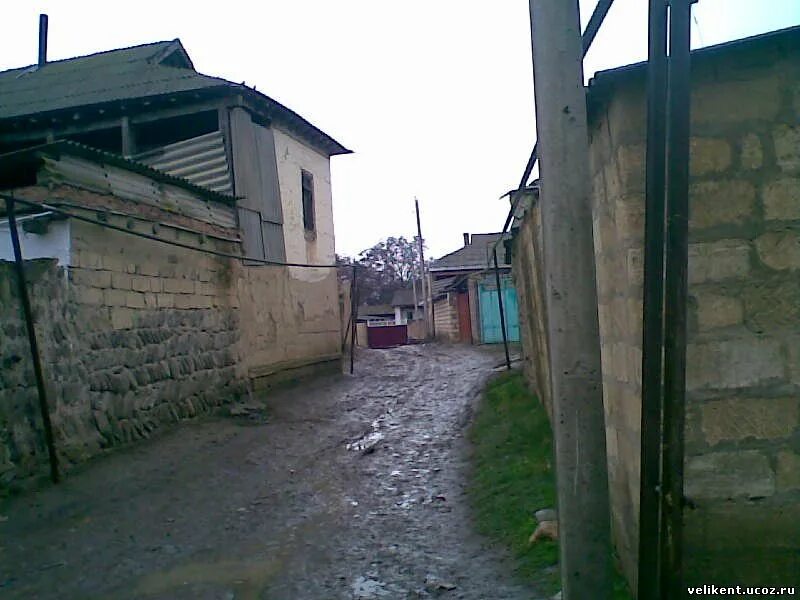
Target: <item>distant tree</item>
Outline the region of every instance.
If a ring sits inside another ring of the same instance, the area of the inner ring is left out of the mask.
[[[361,252],[356,259],[337,255],[337,262],[340,266],[340,276],[349,280],[351,273],[350,267],[355,263],[359,266],[358,283],[360,301],[370,304],[381,304],[390,302],[393,294],[396,290],[409,287],[412,278],[418,277],[419,265],[419,255],[416,237],[411,241],[402,236],[388,238]]]

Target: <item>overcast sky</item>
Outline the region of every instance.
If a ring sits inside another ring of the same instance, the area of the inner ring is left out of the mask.
[[[288,106],[356,152],[332,159],[332,169],[337,252],[353,255],[390,235],[415,235],[413,198],[420,198],[423,230],[431,256],[440,256],[461,246],[463,232],[491,232],[501,228],[509,206],[497,197],[518,183],[535,138],[528,4],[525,0],[470,1],[466,0],[282,0],[206,2],[139,0],[132,2],[64,0],[5,2],[0,5],[4,33],[0,38],[0,70],[32,64],[36,60],[38,12],[50,14],[48,58],[54,60],[120,47],[179,37],[199,71],[250,85]],[[800,0],[702,0],[694,7],[693,42],[695,48],[800,24]],[[587,77],[596,71],[642,60],[646,55],[647,0],[616,0],[585,63]],[[582,20],[587,21],[597,0],[581,0]]]

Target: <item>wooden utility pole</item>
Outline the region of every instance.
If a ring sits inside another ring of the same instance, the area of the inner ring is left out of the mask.
[[[578,0],[529,0],[531,27],[538,148],[540,156],[541,201],[551,381],[553,396],[553,419],[559,524],[561,580],[564,600],[607,599],[611,597],[611,570],[610,521],[594,251],[591,208],[588,140]]]
[[[425,270],[424,249],[421,227],[419,204],[418,200],[415,196],[415,200],[416,219],[418,234],[417,240],[420,259],[420,269],[422,280],[423,306],[425,318],[426,336],[430,336],[431,332],[430,320],[429,319],[428,300],[429,296],[428,291],[428,283]]]

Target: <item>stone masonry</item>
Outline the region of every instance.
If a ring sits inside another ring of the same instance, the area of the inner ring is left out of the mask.
[[[690,506],[685,510],[685,561],[687,584],[717,582],[727,585],[797,585],[800,562],[800,315],[800,45],[796,34],[763,40],[715,53],[698,54],[693,65],[690,214],[689,319],[685,487]],[[635,588],[638,541],[641,393],[645,127],[645,79],[643,69],[599,75],[590,89],[589,109],[595,243],[604,394],[613,529],[617,551],[628,579]],[[535,299],[520,302],[522,312],[528,313],[526,355],[547,346],[539,331],[541,296],[534,292],[542,264],[529,238],[535,234],[535,211],[529,211],[518,234],[515,276],[526,283],[519,287]]]
[[[149,436],[164,425],[199,414],[245,395],[251,379],[296,366],[335,359],[339,353],[340,334],[336,274],[322,268],[315,281],[297,282],[286,267],[245,266],[239,261],[174,247],[72,220],[72,265],[58,267],[53,260],[28,261],[27,271],[59,455],[66,468],[112,446]],[[46,472],[46,461],[31,360],[11,263],[0,263],[0,483],[0,489],[12,487],[29,476]],[[237,244],[179,228],[161,227],[159,234],[167,239],[223,252],[237,252]],[[151,229],[144,221],[111,215],[107,222],[140,230]]]

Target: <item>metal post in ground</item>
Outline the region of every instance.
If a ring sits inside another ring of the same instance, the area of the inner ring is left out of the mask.
[[[660,592],[659,534],[661,506],[660,483],[663,392],[663,302],[665,207],[667,57],[666,53],[667,7],[665,0],[650,0],[649,13],[647,103],[646,189],[645,208],[644,276],[643,291],[642,386],[640,495],[637,596],[640,600],[658,600]]]
[[[15,210],[15,200],[6,197],[6,206],[14,255],[19,294],[25,320],[34,372],[38,393],[40,410],[49,459],[51,480],[55,483],[59,482],[58,460],[54,442],[46,391],[34,325],[34,320],[27,288],[24,265],[18,233]]]
[[[662,505],[660,534],[661,584],[661,598],[679,598],[684,596],[682,550],[684,497],[683,493],[685,404],[686,396],[686,338],[687,334],[689,178],[690,122],[690,33],[692,0],[671,0],[669,18],[669,44],[667,105],[666,234],[664,297],[664,394],[662,455],[661,474]]]
[[[419,204],[418,200],[415,196],[415,205],[417,229],[418,235],[417,239],[418,243],[418,250],[420,258],[420,268],[422,280],[423,305],[425,315],[426,333],[426,337],[431,336],[431,319],[429,315],[428,304],[429,292],[428,288],[430,284],[427,280],[425,267],[424,252],[424,244],[422,235],[420,215]]]
[[[501,325],[502,335],[505,353],[505,358],[507,369],[511,370],[511,365],[507,335],[503,301],[502,296],[502,290],[500,274],[498,263],[496,247],[493,250],[493,256],[494,270],[497,288],[497,293]]]
[[[354,374],[354,355],[356,342],[357,328],[357,269],[356,265],[353,265],[352,273],[351,292],[351,330],[350,365],[350,374]]]
[[[561,582],[564,600],[606,599],[611,597],[611,564],[610,519],[596,281],[591,202],[591,187],[585,91],[582,64],[583,49],[577,0],[529,0],[531,24],[536,119],[541,168],[541,201],[548,339],[550,344],[550,363],[557,486]]]

